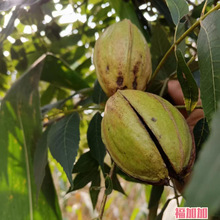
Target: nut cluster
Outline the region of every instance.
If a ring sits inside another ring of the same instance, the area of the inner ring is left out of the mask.
[[[193,143],[192,138],[185,120],[178,110],[167,101],[159,96],[141,91],[135,90],[118,90],[114,95],[109,98],[106,104],[105,113],[102,123],[102,139],[110,155],[117,165],[126,173],[133,177],[145,182],[153,184],[168,184],[168,175],[178,180],[183,179],[189,172],[193,163],[194,157]]]
[[[110,96],[106,104],[104,116],[102,122],[102,139],[109,153],[114,161],[124,172],[133,177],[147,183],[154,184],[168,184],[168,178],[169,176],[181,182],[190,172],[195,159],[195,149],[192,137],[187,124],[180,112],[166,100],[156,95],[144,92],[151,75],[151,58],[149,49],[146,40],[136,26],[132,24],[129,20],[126,19],[118,23],[111,25],[100,37],[96,43],[94,51],[94,62],[96,69],[97,77],[102,88],[107,95]]]

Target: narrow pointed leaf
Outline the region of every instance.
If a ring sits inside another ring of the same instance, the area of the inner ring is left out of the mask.
[[[87,138],[90,149],[91,154],[93,158],[97,160],[103,171],[104,169],[104,158],[106,154],[106,150],[101,138],[101,124],[102,118],[100,113],[98,111],[94,116],[90,122],[89,127],[87,133]]]
[[[97,177],[97,172],[100,173],[97,169],[94,169],[89,172],[86,172],[77,174],[73,181],[73,187],[74,188],[70,189],[70,192],[83,188],[85,186],[93,180],[96,175]]]
[[[184,95],[184,99],[187,112],[192,112],[196,106],[198,101],[198,88],[193,76],[190,70],[187,65],[183,56],[181,50],[178,49],[176,52],[177,57],[178,61],[177,76],[179,81]]]
[[[186,21],[182,23],[180,22],[177,24],[175,32],[175,37],[177,41],[185,31]],[[182,53],[185,54],[186,45],[184,39],[181,43],[176,46],[177,48],[177,49],[181,50]]]
[[[148,207],[149,211],[149,218],[151,219],[155,219],[157,213],[158,205],[159,207],[159,202],[163,192],[164,188],[164,186],[153,186],[151,190],[151,194]]]
[[[35,181],[37,188],[37,196],[39,192],[44,179],[46,166],[48,162],[48,152],[47,137],[49,129],[48,127],[47,130],[43,133],[38,142],[36,146],[36,149],[34,155],[34,173]]]
[[[105,193],[106,195],[110,195],[111,194],[113,190],[113,186],[112,179],[107,175],[105,179],[105,188],[106,186]]]
[[[205,118],[204,118],[200,120],[199,120],[195,126],[193,130],[194,137],[195,141],[196,151],[196,158],[197,158],[200,151],[203,145],[207,139],[209,135],[210,131],[208,124]]]
[[[89,151],[81,155],[77,162],[74,165],[74,167],[72,173],[77,173],[88,172],[92,170],[93,169],[98,169],[99,164],[98,163],[91,155],[91,152]]]
[[[49,132],[48,137],[48,145],[51,153],[54,158],[60,163],[64,170],[71,185],[72,185],[72,173],[73,167],[78,150],[80,137],[79,128],[80,119],[78,113],[74,113],[72,114],[67,116],[52,125]]]
[[[220,97],[220,27],[219,23],[220,17],[220,11],[215,11],[205,18],[201,23],[201,27],[200,32],[198,38],[198,56],[199,64],[201,75],[200,81],[201,97],[203,105],[204,112],[209,124],[211,119],[212,115],[217,109],[217,103]]]
[[[100,189],[101,185],[100,187],[101,181],[100,172],[96,172],[96,173],[92,181],[92,183],[90,189],[90,197],[93,205],[93,209],[95,209],[98,199],[99,193],[100,193]]]
[[[113,173],[112,177],[112,181],[113,189],[125,195],[126,195],[126,194],[123,188],[122,187],[117,175],[118,167],[115,167],[115,171]],[[106,164],[104,164],[105,173],[109,173],[111,168]]]
[[[38,85],[43,66],[42,58],[35,62],[25,74],[16,81],[6,95],[1,103],[0,110],[0,168],[0,219],[19,219],[17,220],[28,219],[32,220],[36,219],[40,220],[46,219],[50,220],[61,219],[61,217],[56,195],[53,185],[50,180],[51,193],[49,197],[45,197],[41,190],[37,201],[37,188],[35,184],[34,177],[33,163],[36,144],[41,135],[41,121]],[[52,201],[52,197],[55,199]],[[52,206],[57,208],[52,208]]]
[[[98,81],[96,80],[94,87],[93,96],[92,95],[93,101],[94,103],[99,104],[105,102],[107,100],[107,96],[106,95],[102,89]]]

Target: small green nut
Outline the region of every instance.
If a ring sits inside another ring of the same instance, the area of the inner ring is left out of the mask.
[[[190,172],[195,159],[195,149],[193,139],[185,120],[178,110],[166,100],[156,95],[136,90],[118,90],[114,95],[109,98],[106,104],[104,115],[102,122],[102,128],[101,132],[103,141],[109,153],[116,164],[122,170],[129,175],[144,182],[156,185],[168,185],[169,176],[181,182]]]
[[[152,73],[151,58],[150,51],[147,42],[139,29],[134,25],[128,19],[124,19],[123,21],[113,24],[106,29],[99,38],[96,42],[94,50],[93,61],[95,67],[98,80],[104,92],[109,96],[113,95],[118,89],[130,89],[145,90],[147,84],[150,79]]]

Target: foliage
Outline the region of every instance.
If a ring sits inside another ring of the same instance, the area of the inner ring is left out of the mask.
[[[24,1],[0,1],[0,140],[0,199],[0,219],[62,219],[57,194],[54,185],[54,173],[61,170],[64,183],[68,185],[67,196],[89,185],[89,193],[94,211],[103,193],[103,201],[100,211],[104,211],[105,203],[108,195],[114,190],[126,195],[122,182],[132,182],[136,184],[141,183],[128,176],[112,164],[101,138],[101,123],[104,109],[107,98],[96,79],[92,56],[95,41],[106,27],[127,17],[140,29],[147,40],[151,49],[153,72],[147,91],[168,98],[167,91],[167,84],[170,79],[179,79],[184,96],[185,106],[179,106],[187,109],[188,115],[196,108],[200,89],[205,118],[198,122],[194,129],[194,133],[197,152],[197,158],[191,181],[185,192],[186,206],[200,206],[209,207],[209,216],[218,216],[220,208],[219,186],[220,180],[218,176],[220,165],[218,156],[220,152],[218,145],[219,121],[220,117],[218,104],[220,96],[220,14],[218,1],[203,1],[167,0],[151,1],[123,0],[119,1],[109,0],[80,0],[76,1],[60,0],[36,0]],[[168,198],[167,191],[162,187],[155,186],[151,188],[145,187],[150,219],[161,219],[167,207],[172,199]],[[130,219],[136,219],[140,210],[134,209]],[[52,165],[58,162],[57,166]]]

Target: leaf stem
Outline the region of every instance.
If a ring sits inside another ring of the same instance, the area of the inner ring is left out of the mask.
[[[45,127],[55,122],[55,121],[59,121],[61,119],[65,116],[70,114],[74,112],[81,112],[87,110],[96,110],[103,111],[104,109],[104,107],[103,107],[97,106],[99,107],[92,107],[88,108],[88,107],[85,108],[73,109],[66,111],[61,111],[56,114],[51,115],[48,117],[47,117],[43,119],[48,119],[52,118],[52,119],[48,121],[43,124],[43,127]],[[59,117],[55,117],[59,115],[60,115]]]
[[[186,109],[185,105],[176,105],[175,107],[178,109]],[[200,105],[199,105],[194,108],[196,109],[202,109],[204,108]]]
[[[177,190],[175,184],[173,184],[174,188],[173,186],[174,190],[174,192],[177,205],[179,208],[180,204],[178,198],[179,196],[177,192]]]
[[[99,220],[102,220],[104,212],[105,205],[107,200],[108,195],[105,193],[104,194],[101,204],[99,215]],[[110,169],[109,176],[111,180],[114,172],[115,167],[115,163],[113,162],[111,167],[111,171]]]
[[[220,4],[217,4],[216,6],[209,11],[204,15],[197,20],[188,30],[184,32],[178,40],[173,43],[173,44],[166,53],[163,57],[161,61],[160,62],[152,75],[151,82],[153,81],[159,72],[159,71],[164,64],[168,57],[174,49],[175,47],[176,46],[192,31],[198,26],[199,26],[200,22],[204,19],[211,13],[214,11],[219,9],[220,8]]]

